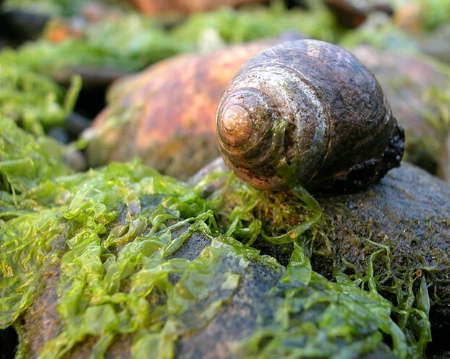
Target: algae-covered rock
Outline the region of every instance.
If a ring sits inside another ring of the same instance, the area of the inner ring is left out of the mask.
[[[391,301],[399,309],[396,313],[400,322],[417,321],[414,307],[427,305],[420,291],[422,281],[426,281],[431,305],[430,312],[433,335],[433,350],[445,344],[445,338],[450,327],[450,286],[448,280],[450,273],[450,261],[448,255],[450,248],[450,186],[413,165],[404,162],[401,168],[391,170],[379,184],[372,186],[366,191],[343,195],[316,195],[323,212],[322,220],[314,229],[306,232],[305,241],[309,243],[312,268],[329,279],[336,279],[337,273],[344,273],[365,288],[371,291],[375,290]],[[244,223],[259,221],[262,233],[271,233],[278,228],[277,237],[268,241],[285,243],[278,247],[259,238],[254,241],[253,246],[285,263],[289,260],[291,245],[286,239],[296,224],[304,222],[304,213],[296,207],[297,203],[290,193],[267,194],[247,188],[246,193],[242,192],[242,185],[225,184],[216,179],[215,186],[225,198],[218,213],[226,213],[218,219],[226,227],[232,219],[238,228]],[[218,172],[227,169],[217,161],[212,164],[213,171]],[[200,177],[194,178],[192,182],[198,182],[209,171],[205,170]],[[250,209],[245,214],[239,214],[238,207]],[[214,189],[208,188],[206,195],[214,196]],[[248,241],[248,233],[243,233],[241,240]]]
[[[372,272],[375,279],[374,283],[367,282],[366,286],[376,285],[380,293],[396,305],[403,306],[408,313],[410,302],[420,300],[417,293],[420,281],[425,279],[431,303],[430,318],[432,327],[433,347],[443,344],[450,328],[450,284],[448,280],[450,273],[450,260],[448,256],[450,249],[450,186],[411,165],[404,163],[401,168],[392,171],[377,185],[367,191],[347,196],[337,196],[329,200],[324,198],[319,200],[324,212],[323,230],[327,235],[326,248],[318,246],[312,259],[314,268],[320,272],[341,270],[353,277],[367,276]],[[414,315],[411,311],[405,316]],[[406,293],[407,288],[412,291]],[[327,248],[330,252],[325,254]]]
[[[318,198],[323,212],[322,217],[304,201],[286,193],[270,193],[252,189],[227,172],[213,174],[193,186],[162,175],[136,161],[128,164],[113,163],[100,170],[76,173],[65,170],[54,176],[49,175],[52,168],[59,169],[58,163],[40,160],[41,156],[31,156],[30,164],[39,159],[42,170],[29,173],[33,181],[15,192],[16,175],[0,165],[2,177],[7,172],[10,185],[0,188],[9,210],[0,227],[0,329],[14,327],[18,334],[18,356],[48,358],[118,357],[193,357],[216,358],[293,356],[297,357],[358,358],[422,357],[430,336],[430,321],[437,334],[448,327],[448,289],[449,187],[410,165],[390,172],[381,183],[360,194]],[[10,132],[4,136],[24,142],[23,134],[8,121]],[[18,148],[15,154],[3,151],[2,164],[27,153]],[[38,152],[46,151],[29,136],[25,139]]]
[[[55,189],[65,188],[67,192],[63,202],[36,213],[28,213],[7,222],[0,233],[2,250],[1,259],[4,280],[1,287],[2,307],[8,309],[1,315],[1,328],[14,325],[19,334],[19,355],[40,358],[121,356],[126,357],[255,357],[266,355],[314,352],[332,358],[352,353],[356,358],[372,352],[382,358],[394,354],[406,356],[408,340],[390,317],[391,305],[377,294],[365,292],[350,282],[336,284],[313,272],[301,246],[297,245],[288,267],[283,266],[274,259],[217,231],[213,213],[194,189],[136,164],[113,164],[100,171],[55,179]],[[382,341],[383,335],[392,338],[393,348]],[[21,258],[37,258],[22,262]]]
[[[422,300],[418,294],[419,282],[426,280],[431,305],[430,316],[433,343],[431,349],[436,350],[442,345],[449,350],[446,340],[450,326],[450,257],[450,186],[414,166],[404,163],[400,169],[393,170],[377,185],[367,191],[347,196],[319,199],[324,215],[323,230],[327,237],[321,246],[317,246],[312,257],[313,268],[324,274],[341,270],[353,278],[373,276],[374,282],[367,281],[365,285],[369,288],[374,285],[383,296],[390,299],[396,306],[403,307],[407,313],[396,313],[405,320],[415,316],[410,303]]]

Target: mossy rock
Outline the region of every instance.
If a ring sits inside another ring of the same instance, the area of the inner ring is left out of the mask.
[[[402,307],[407,311],[399,315],[398,320],[415,320],[410,317],[413,302],[417,304],[420,299],[418,293],[421,281],[426,280],[431,307],[430,313],[433,342],[430,346],[430,353],[434,355],[442,349],[448,354],[449,348],[445,338],[450,328],[450,288],[448,280],[450,273],[450,262],[448,256],[450,249],[450,186],[419,168],[404,162],[401,167],[390,171],[380,183],[358,193],[337,195],[319,194],[315,196],[323,211],[322,221],[315,229],[306,232],[304,239],[310,247],[309,257],[314,270],[331,280],[336,280],[337,273],[344,273],[368,290],[375,290],[393,303],[396,308]],[[304,219],[304,210],[298,211],[296,202],[291,193],[268,194],[260,191],[258,200],[248,193],[241,198],[234,192],[244,192],[229,184],[228,189],[222,189],[224,216],[218,219],[226,228],[231,220],[226,217],[236,208],[245,207],[252,209],[245,216],[245,222],[262,221],[262,231],[270,233],[276,228],[280,228],[276,235],[289,234],[289,230]],[[292,249],[291,242],[276,246],[258,237],[251,245],[286,265],[289,261]],[[220,159],[211,164],[211,171],[207,167],[196,177],[192,177],[192,183],[201,182],[206,173],[227,171]],[[223,182],[218,181],[205,191],[214,195],[215,188],[223,188]],[[244,235],[240,239],[245,241],[249,238]]]
[[[448,303],[450,187],[425,172],[407,164],[390,172],[381,182],[360,193],[341,195],[316,196],[322,208],[321,216],[303,200],[287,192],[273,193],[256,190],[244,184],[229,172],[213,173],[193,186],[162,175],[139,162],[111,164],[99,170],[73,173],[48,154],[47,141],[38,141],[20,131],[12,121],[2,120],[0,151],[1,196],[0,261],[0,326],[3,338],[8,337],[12,326],[18,333],[18,357],[62,358],[74,357],[237,357],[310,356],[334,358],[423,357],[427,343],[431,357],[449,349],[445,340],[449,325]],[[429,344],[431,329],[434,342]]]

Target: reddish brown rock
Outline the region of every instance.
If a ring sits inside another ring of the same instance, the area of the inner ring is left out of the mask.
[[[191,0],[129,0],[133,5],[142,12],[149,15],[154,15],[164,13],[176,13],[187,14],[195,12],[208,11],[224,6],[233,7],[238,7],[244,5],[258,3],[266,3],[270,1],[266,0]]]
[[[92,166],[102,165],[112,161],[127,161],[139,155],[144,162],[164,173],[184,180],[218,155],[215,134],[215,116],[218,104],[226,85],[244,62],[259,51],[277,43],[273,40],[234,46],[205,55],[184,55],[158,63],[143,72],[116,82],[109,92],[109,105],[94,121],[88,153],[89,161]],[[376,76],[399,124],[405,128],[406,138],[406,159],[432,173],[443,173],[441,159],[446,138],[450,132],[448,121],[445,117],[449,107],[448,98],[450,79],[448,74],[428,58],[382,50],[367,46],[360,46],[351,50]]]
[[[127,161],[136,156],[142,157],[144,162],[164,173],[183,179],[193,174],[218,155],[215,134],[215,116],[218,103],[227,84],[245,61],[258,52],[276,43],[275,39],[230,47],[205,55],[182,55],[162,62],[152,66],[145,71],[117,82],[112,88],[108,97],[109,106],[95,119],[91,132],[92,138],[88,151],[89,162],[93,166],[101,165],[114,160]]]

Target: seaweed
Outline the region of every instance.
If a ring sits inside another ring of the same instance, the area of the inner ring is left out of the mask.
[[[137,71],[156,62],[180,53],[195,52],[205,48],[221,46],[232,43],[238,43],[295,32],[320,39],[334,41],[337,33],[333,31],[331,15],[321,7],[315,6],[308,12],[296,10],[288,11],[280,1],[275,3],[268,8],[253,8],[237,10],[222,8],[206,13],[199,13],[173,23],[166,24],[160,19],[144,16],[129,9],[114,10],[114,6],[106,12],[101,21],[84,21],[82,29],[72,29],[76,34],[66,36],[58,41],[52,41],[52,28],[67,28],[68,33],[73,26],[71,18],[55,17],[50,20],[45,31],[37,41],[25,44],[15,51],[14,62],[30,70],[53,78],[61,69],[74,68],[78,66],[105,67],[131,72]],[[211,32],[218,36],[218,43],[209,43],[208,36]]]
[[[239,43],[265,38],[293,34],[334,42],[339,37],[340,32],[335,25],[331,14],[326,10],[322,4],[316,2],[312,3],[308,11],[297,9],[288,10],[281,1],[275,1],[268,7],[250,7],[237,10],[224,7],[211,12],[194,14],[174,28],[170,33],[181,41],[197,44],[209,33],[214,33],[224,44]]]
[[[0,66],[2,70],[0,74],[0,82],[2,85],[0,88],[0,116],[10,118],[21,124],[23,128],[32,133],[39,135],[43,135],[46,129],[57,126],[62,124],[75,105],[76,100],[81,87],[81,79],[75,75],[72,79],[72,82],[67,92],[62,89],[51,79],[47,76],[34,71],[28,67],[21,64],[15,51],[11,50],[3,49],[0,55]],[[27,55],[35,59],[36,53]]]

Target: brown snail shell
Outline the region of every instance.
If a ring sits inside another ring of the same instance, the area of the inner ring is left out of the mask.
[[[280,163],[288,164],[295,175],[297,183],[309,190],[332,190],[348,191],[363,188],[383,177],[389,169],[399,166],[403,153],[404,136],[402,128],[398,126],[380,86],[371,72],[351,53],[335,45],[315,40],[289,41],[263,51],[249,60],[235,76],[226,89],[218,108],[216,120],[218,145],[225,162],[240,178],[258,188],[276,190],[284,189],[294,184],[288,183],[280,170]]]

